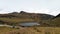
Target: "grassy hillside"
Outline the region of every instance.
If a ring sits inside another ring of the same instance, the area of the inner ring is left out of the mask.
[[[47,26],[59,27],[60,27],[60,15],[57,15],[57,16],[51,19],[43,21],[43,23],[47,24]]]
[[[5,27],[0,27],[0,34],[60,34],[60,27],[20,27],[20,29],[13,28]]]
[[[42,14],[32,13],[27,13],[22,11],[22,12],[19,13],[15,12],[7,14],[0,14],[0,24],[5,24],[14,25],[12,24],[16,25],[17,24],[18,26],[19,23],[26,22],[36,22],[40,23],[40,26],[36,26],[28,27],[23,27],[19,26],[18,28],[12,28],[4,26],[1,27],[0,25],[0,34],[60,34],[60,16],[59,15],[55,17],[51,15],[46,14]]]
[[[29,13],[22,11],[19,13],[15,12],[7,14],[0,14],[0,23],[5,23],[9,24],[11,23],[15,23],[28,22],[41,22],[42,20],[46,20],[54,17],[54,16],[46,14],[33,13]]]
[[[28,21],[35,21],[32,19],[27,19],[29,18],[24,19],[18,18],[0,18],[1,21],[8,23],[18,23]]]
[[[54,19],[49,23],[51,23],[57,26],[57,27],[60,26],[60,17],[58,17]]]
[[[8,32],[17,30],[18,29],[12,28],[11,28],[4,26],[0,26],[0,34],[7,34]]]

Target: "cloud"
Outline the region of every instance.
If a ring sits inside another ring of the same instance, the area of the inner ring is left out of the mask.
[[[42,9],[38,10],[28,11],[26,12],[33,13],[43,13],[53,15],[55,16],[59,14],[60,12],[60,10],[52,9],[53,10],[49,9]]]
[[[0,9],[0,14],[4,14],[12,12],[11,11],[4,9]]]
[[[0,9],[1,12],[3,9]]]

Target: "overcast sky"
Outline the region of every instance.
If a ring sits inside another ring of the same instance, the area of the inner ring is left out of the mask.
[[[7,13],[15,11],[20,12],[21,10],[24,11],[32,13],[44,13],[54,15],[56,15],[60,13],[60,0],[0,0],[0,13]]]

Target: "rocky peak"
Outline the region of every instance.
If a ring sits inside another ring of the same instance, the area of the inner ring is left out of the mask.
[[[24,11],[20,11],[20,13],[27,13]]]

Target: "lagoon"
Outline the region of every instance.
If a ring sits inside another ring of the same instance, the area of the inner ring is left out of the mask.
[[[23,26],[34,26],[41,25],[39,23],[35,22],[28,22],[24,23],[21,23],[18,25]]]

